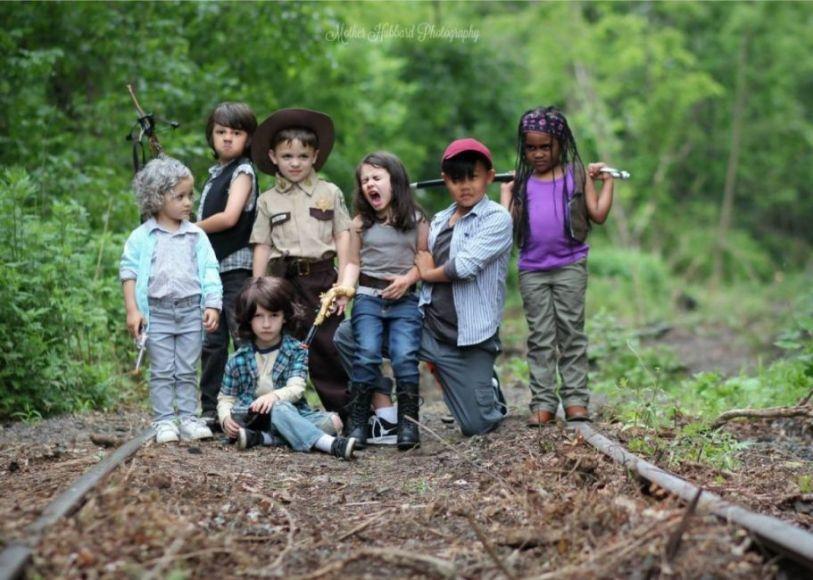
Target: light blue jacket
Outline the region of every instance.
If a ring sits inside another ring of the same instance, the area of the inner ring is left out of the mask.
[[[136,284],[135,291],[137,308],[149,324],[149,308],[148,289],[153,255],[157,239],[154,233],[154,219],[149,219],[131,233],[125,245],[120,264],[120,272],[136,272]],[[201,286],[201,310],[208,304],[218,303],[222,305],[222,286],[219,273],[219,266],[216,256],[207,236],[204,231],[194,224],[190,224],[193,231],[197,233],[196,256],[198,268],[198,275]]]

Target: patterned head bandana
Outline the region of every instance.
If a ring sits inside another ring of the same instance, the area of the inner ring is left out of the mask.
[[[567,125],[565,118],[561,115],[555,112],[540,112],[534,111],[523,116],[521,123],[522,132],[525,133],[532,131],[550,134],[560,141],[565,136]]]

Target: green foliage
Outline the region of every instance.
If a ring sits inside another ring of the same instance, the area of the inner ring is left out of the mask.
[[[639,250],[619,248],[600,243],[593,243],[588,260],[589,276],[587,303],[591,311],[611,311],[618,318],[636,319],[642,322],[669,318],[672,313],[671,299],[674,289],[678,284],[664,262],[658,255]]]
[[[616,318],[604,311],[600,311],[587,322],[587,333],[590,339],[589,355],[591,363],[598,368],[593,374],[592,383],[599,389],[611,389],[618,388],[635,394],[635,399],[642,399],[644,391],[655,393],[660,390],[664,382],[675,377],[680,370],[679,362],[668,349],[662,348],[642,347],[634,332],[625,328]]]
[[[260,119],[279,107],[302,106],[328,111],[336,123],[337,142],[323,173],[350,195],[357,160],[372,150],[387,149],[402,157],[413,180],[437,176],[441,149],[453,138],[471,134],[490,145],[498,171],[510,170],[516,158],[515,126],[522,110],[545,103],[565,108],[585,161],[602,159],[632,171],[633,179],[618,186],[609,222],[591,236],[588,313],[600,312],[590,323],[595,385],[644,401],[627,413],[634,423],[654,422],[663,397],[675,395],[677,363],[667,351],[644,348],[616,320],[634,320],[638,325],[675,318],[674,297],[685,291],[701,297],[703,317],[745,319],[772,296],[762,293],[766,283],[808,266],[813,233],[813,166],[806,161],[813,141],[811,5],[805,3],[607,2],[582,3],[276,2],[71,3],[33,2],[0,4],[0,110],[0,166],[24,168],[4,172],[2,180],[3,318],[0,415],[35,418],[63,409],[108,403],[109,387],[93,387],[122,371],[121,359],[127,352],[115,269],[122,238],[139,220],[129,189],[131,149],[123,137],[136,119],[125,86],[132,82],[146,110],[181,123],[180,129],[158,128],[165,150],[189,164],[201,184],[211,159],[203,134],[206,115],[220,100],[248,101]],[[789,357],[750,377],[698,376],[679,386],[704,404],[707,415],[729,404],[788,399],[802,391],[811,371],[810,329],[803,320],[777,339]],[[355,26],[371,32],[381,25],[476,29],[478,39],[380,37],[340,38],[335,31]],[[746,92],[736,171],[729,172],[739,55],[743,54]],[[721,252],[723,276],[744,293],[709,295],[703,286],[713,272],[715,251]],[[732,228],[718,245],[721,194],[732,177],[735,192]],[[450,203],[442,189],[419,192],[420,202],[432,213]],[[514,261],[509,277],[509,306],[519,310]],[[525,328],[508,320],[503,328],[521,341]],[[521,381],[527,372],[518,361],[509,371]],[[752,334],[767,335],[774,329],[759,327]]]
[[[716,231],[708,229],[692,227],[688,220],[681,220],[683,227],[667,233],[668,239],[664,240],[666,246],[670,248],[668,261],[672,271],[679,272],[689,281],[700,281],[707,280],[712,276],[713,266],[713,253],[708,250],[716,245]],[[756,240],[753,234],[740,228],[729,231],[722,245],[724,275],[731,280],[745,280],[762,283],[769,281],[776,271],[776,267],[769,250],[764,244]],[[694,211],[703,210],[708,211],[709,207],[701,208],[689,208],[690,216]],[[696,214],[692,217],[694,222],[707,221]]]
[[[731,113],[739,48],[746,44],[747,99],[736,186],[734,228],[724,244],[724,274],[730,279],[767,279],[781,259],[798,266],[809,256],[813,200],[807,193],[813,169],[802,160],[812,141],[813,123],[809,117],[813,42],[805,32],[813,11],[804,3],[672,3],[648,5],[611,2],[530,4],[377,2],[334,4],[304,3],[25,3],[0,8],[0,55],[4,72],[0,87],[0,108],[14,113],[0,117],[0,163],[24,166],[51,197],[75,199],[87,209],[92,229],[99,228],[111,194],[110,229],[126,231],[137,217],[126,195],[131,151],[122,138],[135,119],[124,85],[133,83],[148,111],[182,122],[177,132],[161,127],[163,145],[202,176],[210,158],[202,135],[206,114],[220,100],[245,100],[261,117],[282,106],[306,106],[329,111],[337,126],[337,143],[324,174],[350,193],[354,166],[367,151],[385,148],[403,157],[413,179],[437,176],[439,153],[452,138],[473,134],[491,146],[499,170],[509,169],[515,161],[515,126],[520,112],[537,104],[558,104],[566,109],[585,160],[604,159],[631,169],[634,179],[617,188],[616,206],[606,227],[611,244],[621,242],[662,254],[671,268],[698,281],[708,277],[731,140]],[[381,25],[475,29],[476,40],[374,35]],[[421,201],[433,212],[449,202],[442,191],[420,192]],[[364,31],[358,38],[336,33],[354,27]],[[257,23],[247,35],[245,22]]]
[[[85,209],[70,201],[53,201],[45,211],[35,212],[30,207],[36,203],[37,189],[29,175],[19,169],[6,169],[0,176],[0,276],[4,281],[0,289],[0,346],[0,381],[3,391],[0,401],[0,418],[15,417],[28,420],[55,413],[108,405],[113,398],[110,376],[115,372],[116,340],[110,315],[119,308],[119,300],[110,281],[110,265],[115,263],[108,248],[109,240],[102,236],[91,238]]]
[[[813,317],[801,313],[790,329],[782,332],[781,337],[794,336],[793,342],[783,337],[784,344],[791,348],[790,355],[758,369],[755,375],[725,378],[714,372],[703,372],[690,377],[682,377],[681,370],[673,354],[665,349],[641,347],[630,331],[625,330],[611,316],[601,313],[593,319],[588,327],[591,343],[590,359],[598,365],[591,378],[595,390],[608,394],[611,398],[614,415],[623,422],[646,427],[656,428],[671,425],[675,412],[686,413],[709,422],[725,410],[736,408],[793,405],[810,390],[812,383],[811,351],[813,344],[810,334],[799,334],[798,328],[806,328]]]
[[[658,463],[669,467],[678,466],[681,462],[688,461],[706,464],[718,469],[734,470],[741,466],[737,458],[739,453],[749,447],[748,443],[739,441],[729,433],[718,431],[708,431],[702,424],[692,423],[667,437],[663,437],[656,433],[641,435],[630,439],[628,445],[632,452],[656,458]]]
[[[593,389],[608,396],[608,413],[612,419],[623,423],[622,431],[634,430],[637,434],[630,439],[630,449],[654,457],[667,464],[688,461],[702,462],[721,469],[738,468],[737,455],[745,446],[728,433],[709,429],[711,422],[724,411],[734,408],[753,408],[794,405],[813,388],[813,296],[808,288],[794,303],[794,318],[780,334],[776,344],[787,351],[785,356],[764,367],[760,366],[755,374],[725,378],[716,373],[705,372],[689,377],[683,376],[673,357],[667,351],[641,347],[631,332],[626,330],[611,317],[599,312],[589,326],[592,346],[591,360],[595,360],[597,368],[591,374]]]

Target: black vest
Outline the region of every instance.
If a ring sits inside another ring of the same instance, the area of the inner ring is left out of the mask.
[[[254,208],[250,211],[242,211],[237,223],[233,227],[219,232],[207,234],[219,262],[238,250],[249,246],[249,241],[256,214],[256,202]],[[225,211],[228,199],[228,193],[234,171],[243,163],[252,163],[246,158],[239,158],[228,164],[217,177],[209,181],[210,185],[204,204],[201,210],[201,219],[205,219],[213,215]],[[258,183],[255,171],[253,179],[254,193],[258,194]]]

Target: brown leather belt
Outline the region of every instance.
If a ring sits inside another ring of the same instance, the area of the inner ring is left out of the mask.
[[[297,276],[304,277],[308,276],[313,273],[331,270],[334,268],[334,262],[332,258],[326,259],[288,258],[275,258],[268,261],[267,273],[273,276],[280,276],[293,277]]]
[[[377,289],[385,289],[392,283],[390,281],[369,276],[363,273],[359,273],[359,286]],[[418,289],[416,283],[409,288],[408,292],[414,292]]]

